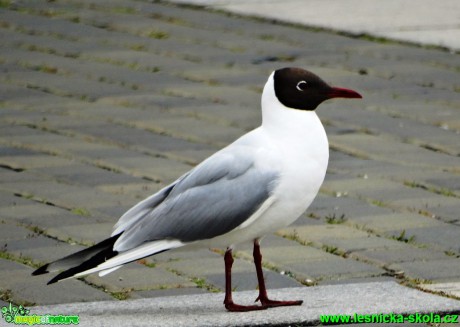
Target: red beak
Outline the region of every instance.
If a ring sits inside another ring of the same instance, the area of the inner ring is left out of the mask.
[[[330,91],[326,95],[330,98],[362,98],[362,96],[360,94],[353,90],[343,88],[333,87],[332,87]]]

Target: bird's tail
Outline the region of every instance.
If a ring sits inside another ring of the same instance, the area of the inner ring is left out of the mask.
[[[113,245],[121,234],[118,234],[102,241],[95,245],[50,263],[43,265],[32,273],[32,275],[39,275],[60,270],[67,269],[56,276],[47,283],[51,284],[63,279],[71,277],[79,273],[95,267],[109,259],[114,257],[119,253],[113,250]]]
[[[114,251],[114,244],[122,233],[120,233],[109,238],[93,246],[42,266],[33,272],[32,275],[39,275],[60,270],[64,270],[49,281],[48,284],[56,283],[61,280],[73,277],[80,277],[91,273],[98,272],[101,277],[119,268],[126,263],[132,262],[151,255],[156,254],[175,248],[183,246],[185,244],[177,240],[161,240],[148,242],[130,250],[123,252]]]

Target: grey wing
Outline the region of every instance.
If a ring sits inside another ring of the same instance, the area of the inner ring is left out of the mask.
[[[251,152],[238,151],[230,153],[219,153],[210,158],[169,186],[158,193],[132,209],[136,215],[133,223],[127,224],[129,216],[124,216],[126,227],[113,248],[118,251],[126,251],[147,242],[165,239],[176,239],[183,242],[191,242],[215,237],[227,233],[243,223],[269,198],[273,189],[276,185],[278,178],[277,172],[273,170],[261,170],[256,168]]]

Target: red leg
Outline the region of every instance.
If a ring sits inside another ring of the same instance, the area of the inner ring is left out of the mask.
[[[260,300],[262,307],[268,308],[270,307],[287,306],[300,305],[304,302],[302,300],[292,301],[278,301],[270,300],[268,297],[264,279],[262,267],[262,255],[260,251],[260,247],[259,240],[255,240],[254,243],[253,255],[256,268],[257,275],[259,287],[259,295],[256,301]]]
[[[239,312],[258,310],[266,309],[266,307],[259,306],[255,305],[249,306],[239,305],[234,303],[232,297],[231,274],[231,270],[234,260],[232,256],[232,251],[229,247],[225,253],[224,259],[225,263],[225,298],[224,303],[225,307],[228,311]]]

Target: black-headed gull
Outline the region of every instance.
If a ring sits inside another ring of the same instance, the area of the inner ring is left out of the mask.
[[[250,311],[279,306],[300,305],[303,301],[273,301],[268,298],[261,265],[260,239],[267,234],[292,223],[307,209],[317,194],[326,174],[329,154],[328,141],[324,128],[314,110],[325,100],[333,98],[362,98],[356,91],[330,86],[313,73],[299,68],[284,68],[274,71],[269,77],[262,92],[262,124],[205,160],[171,184],[136,205],[125,213],[115,225],[111,237],[91,247],[40,267],[32,274],[37,275],[58,270],[64,270],[52,279],[48,284],[72,277],[79,277],[96,272],[103,276],[130,262],[165,251],[182,247],[209,247],[226,249],[224,258],[226,283],[225,306],[229,311]],[[249,241],[254,243],[254,258],[259,286],[259,305],[246,306],[235,304],[232,299],[231,272],[233,261],[232,250],[236,244]]]

